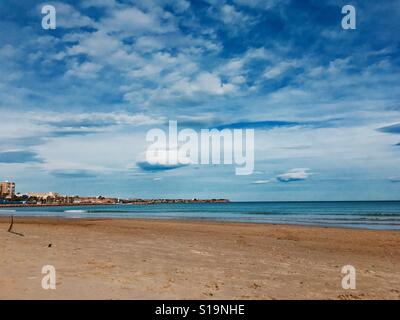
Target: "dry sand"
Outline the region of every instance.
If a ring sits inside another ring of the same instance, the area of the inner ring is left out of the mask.
[[[183,221],[165,221],[130,219],[82,219],[26,218],[17,217],[13,230],[24,234],[24,237],[7,232],[10,218],[0,218],[0,299],[400,299],[400,232],[359,230],[273,225]],[[357,269],[357,290],[344,290],[341,286],[341,267],[349,263]],[[57,272],[57,288],[53,290],[43,290],[41,285],[43,265],[54,265]]]

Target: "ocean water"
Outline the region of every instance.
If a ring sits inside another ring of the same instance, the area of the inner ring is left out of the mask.
[[[44,207],[0,208],[0,216],[51,216],[75,218],[89,217],[104,218],[137,218],[182,219],[206,220],[240,222],[309,225],[372,229],[400,230],[400,201],[370,201],[366,202],[242,202],[220,203],[196,203],[182,204],[122,205]]]

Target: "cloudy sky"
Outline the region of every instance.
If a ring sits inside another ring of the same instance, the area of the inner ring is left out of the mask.
[[[229,198],[233,200],[361,200],[400,199],[400,1],[240,0],[164,0],[99,0],[46,2],[30,0],[1,0],[0,9],[0,180],[15,180],[18,192],[39,191],[56,191],[66,194],[99,195],[153,198],[168,197]],[[142,156],[147,147],[145,136],[150,128],[165,128],[169,120],[177,121],[184,128],[255,128],[255,170],[252,175],[236,176],[234,166],[191,165],[173,168],[144,166]],[[341,7],[349,2],[357,9],[357,30],[343,30]],[[41,26],[43,4],[53,4],[57,10],[57,30],[44,30]]]

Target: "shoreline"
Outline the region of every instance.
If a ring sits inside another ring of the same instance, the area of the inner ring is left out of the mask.
[[[11,223],[9,217],[0,217],[0,241],[3,245],[0,268],[0,299],[221,299],[400,299],[400,238],[398,232],[285,225],[217,222],[213,221],[189,221],[141,219],[37,217],[14,217],[13,231],[24,235],[23,237],[6,231]],[[357,290],[345,290],[341,288],[341,268],[349,263],[357,269]],[[57,271],[57,290],[43,290],[41,286],[41,269],[43,265],[54,265]]]
[[[32,222],[37,223],[44,222],[45,224],[53,220],[57,222],[68,223],[68,221],[82,222],[111,221],[125,221],[127,222],[136,221],[140,223],[143,222],[166,223],[171,222],[181,223],[208,224],[222,225],[253,226],[257,225],[271,227],[303,228],[310,229],[319,229],[319,231],[327,229],[355,231],[380,232],[398,233],[400,237],[400,230],[396,229],[375,229],[360,227],[338,226],[329,226],[313,224],[308,224],[265,222],[236,221],[228,220],[207,219],[189,218],[164,218],[150,217],[148,218],[136,217],[79,217],[73,216],[69,217],[65,215],[61,216],[37,215],[14,215],[10,213],[10,215],[0,215],[0,224],[10,222],[11,216],[19,222],[24,224]]]
[[[66,220],[98,221],[101,220],[107,221],[108,220],[124,220],[129,221],[129,220],[161,222],[179,222],[207,223],[223,224],[246,225],[260,225],[273,226],[296,227],[330,229],[365,231],[386,232],[397,232],[400,234],[400,229],[382,229],[362,227],[342,226],[338,226],[334,225],[330,226],[314,224],[287,223],[267,222],[259,222],[243,221],[210,219],[202,218],[204,219],[196,218],[163,218],[151,217],[147,218],[139,217],[98,217],[81,217],[62,215],[55,215],[51,216],[47,215],[15,215],[13,211],[6,215],[0,215],[0,223],[12,217],[15,218],[21,218],[26,220],[33,219],[56,219],[57,221]]]

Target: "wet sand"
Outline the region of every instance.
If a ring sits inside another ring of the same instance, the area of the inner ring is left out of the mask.
[[[129,219],[99,219],[15,218],[12,230],[25,236],[7,232],[10,218],[0,217],[0,299],[400,299],[400,232],[344,229],[277,225],[228,223],[198,221],[172,221]],[[56,269],[56,290],[45,290],[41,288],[42,275],[41,270],[44,265],[53,265]],[[342,267],[349,264],[356,268],[356,290],[345,290],[341,287]]]

